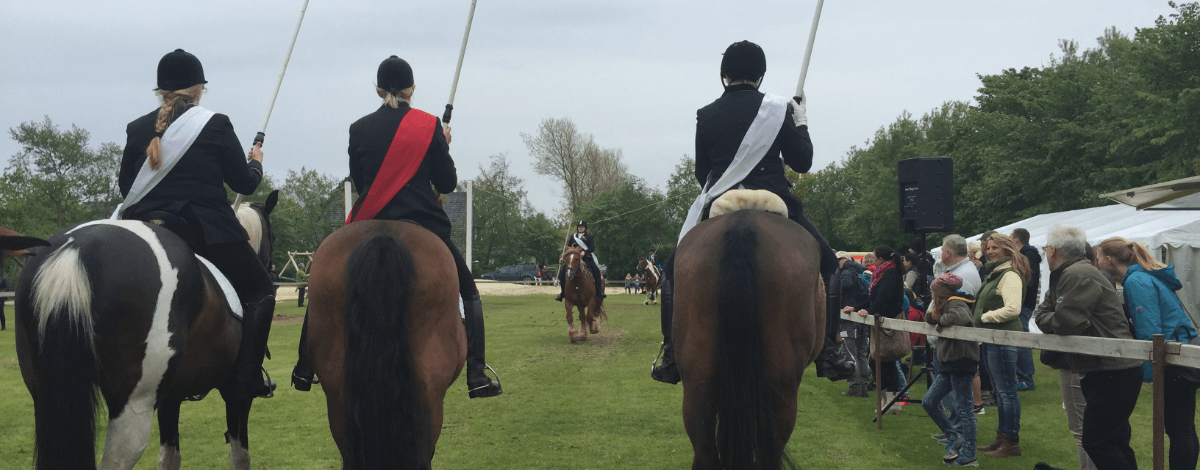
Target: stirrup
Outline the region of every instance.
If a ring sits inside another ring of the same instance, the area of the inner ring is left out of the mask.
[[[273,394],[277,387],[277,383],[273,380],[271,378],[265,367],[261,366],[260,367],[261,372],[267,377],[263,382],[263,383],[268,389],[267,393],[262,395],[256,395],[249,398],[272,398],[276,395]],[[237,390],[237,387],[234,388]],[[261,376],[259,379],[261,380]]]
[[[472,388],[468,389],[469,398],[479,398],[474,396],[475,392],[491,388],[493,383],[494,383],[498,392],[494,395],[480,396],[485,398],[490,397],[497,396],[503,393],[502,387],[497,372],[486,363],[482,366],[487,370],[491,371],[493,376],[495,376],[495,380],[487,376],[486,371],[484,375],[489,379],[485,384]]]
[[[665,350],[665,341],[660,344],[660,350],[658,354],[652,364],[651,372],[653,372],[659,363],[659,360],[663,358]]]

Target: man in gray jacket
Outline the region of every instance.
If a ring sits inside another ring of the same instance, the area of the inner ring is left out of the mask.
[[[1120,295],[1086,257],[1086,238],[1083,231],[1073,226],[1059,225],[1051,229],[1045,251],[1048,264],[1051,270],[1048,289],[1043,301],[1034,312],[1035,322],[1043,332],[1050,334],[1132,339],[1128,320],[1123,311]],[[1069,354],[1071,371],[1081,374],[1081,387],[1088,406],[1084,410],[1082,437],[1083,446],[1099,470],[1137,468],[1134,452],[1129,444],[1131,433],[1129,419],[1134,409],[1141,387],[1141,360]]]

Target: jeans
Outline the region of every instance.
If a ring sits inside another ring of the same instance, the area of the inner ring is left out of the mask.
[[[1033,383],[1033,378],[1035,366],[1031,348],[1017,348],[1018,354],[1016,369],[1017,382],[1022,382]],[[1029,333],[1029,322],[1032,316],[1032,310],[1027,308],[1022,308],[1019,315],[1020,320],[1024,331]]]
[[[933,421],[965,460],[975,460],[977,424],[972,401],[973,375],[947,374],[938,374],[922,400],[922,406]],[[945,415],[943,405],[950,409],[950,416]]]
[[[999,419],[998,430],[1011,438],[1019,438],[1020,418],[1020,403],[1016,389],[1016,377],[1015,373],[1017,358],[1017,347],[995,344],[988,344],[986,350],[988,362],[988,370],[997,404]]]
[[[1140,366],[1123,370],[1087,372],[1080,380],[1082,390],[1087,404],[1084,414],[1082,434],[1083,445],[1098,470],[1137,470],[1137,464],[1134,451],[1130,446],[1131,428],[1129,421],[1141,389],[1142,367]]]
[[[1195,415],[1196,389],[1168,374],[1166,378],[1164,390],[1164,422],[1166,434],[1170,438],[1169,459],[1169,470],[1179,470],[1183,469],[1194,470],[1197,465],[1197,458],[1200,453],[1200,444],[1198,440],[1194,421]]]
[[[1082,435],[1084,413],[1087,405],[1080,385],[1080,376],[1071,370],[1060,370],[1060,391],[1067,416],[1069,429],[1077,444],[1077,455],[1080,470],[1096,470],[1096,466],[1091,460],[1083,446]]]

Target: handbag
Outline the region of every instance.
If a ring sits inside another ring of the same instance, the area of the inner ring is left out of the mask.
[[[884,328],[880,328],[880,333],[879,337],[872,337],[870,341],[870,353],[873,358],[886,362],[899,360],[906,356],[911,352],[912,348],[909,336],[906,332]]]
[[[1068,353],[1059,351],[1044,350],[1040,350],[1040,362],[1055,369],[1064,370],[1070,370],[1070,366]]]

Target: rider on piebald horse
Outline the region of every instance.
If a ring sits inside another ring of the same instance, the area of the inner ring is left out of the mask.
[[[120,214],[122,219],[153,220],[184,238],[195,252],[213,264],[231,283],[244,305],[242,342],[238,357],[236,393],[240,399],[269,396],[275,384],[263,380],[261,370],[275,305],[273,286],[267,271],[248,242],[249,237],[226,198],[225,184],[238,193],[251,195],[263,179],[262,152],[256,145],[249,153],[249,162],[242,154],[242,147],[227,116],[209,111],[198,105],[206,83],[200,61],[192,54],[179,49],[163,56],[158,65],[156,93],[163,102],[158,109],[129,123],[119,177],[119,188],[124,199]]]
[[[796,97],[785,105],[768,99],[758,89],[766,70],[765,54],[759,46],[746,40],[727,47],[721,63],[721,78],[725,90],[720,98],[697,112],[695,177],[707,192],[735,188],[770,191],[782,198],[787,207],[788,218],[803,226],[821,245],[821,274],[826,283],[838,266],[835,255],[820,233],[803,214],[801,201],[789,192],[790,184],[785,176],[784,164],[801,173],[807,173],[811,166],[813,151],[808,131],[803,97]],[[674,384],[680,380],[671,339],[674,252],[663,268],[661,324],[664,339],[661,364],[653,368],[651,376],[656,380]],[[817,362],[818,376],[838,380],[843,379],[853,372],[853,366],[837,357],[834,336],[838,320],[836,310],[826,309],[833,317],[827,319],[827,325],[834,325],[833,332],[827,327],[825,343]],[[773,139],[763,156],[748,155],[738,162],[734,160],[744,139]],[[752,125],[769,106],[778,106],[780,121],[761,128],[765,133],[751,135]],[[726,171],[733,171],[733,164],[748,175],[729,188],[712,188]],[[686,224],[680,240],[690,226]],[[707,214],[709,207],[703,207],[703,214]]]
[[[591,274],[595,284],[596,296],[601,299],[607,297],[605,293],[604,284],[595,254],[596,247],[593,235],[589,232],[586,221],[580,220],[577,225],[577,232],[568,236],[564,243],[564,247],[578,246],[584,250],[584,255],[583,259]],[[560,268],[558,276],[560,291],[555,300],[563,301],[565,285],[565,270]]]
[[[465,328],[468,344],[466,373],[469,398],[490,397],[502,394],[501,385],[486,376],[484,354],[484,325],[481,301],[470,270],[458,249],[450,239],[452,223],[438,201],[439,194],[453,193],[457,183],[456,169],[448,150],[451,137],[449,127],[443,128],[438,118],[409,106],[415,89],[413,71],[406,61],[394,55],[382,61],[377,71],[377,95],[384,100],[379,109],[351,124],[349,135],[349,163],[351,180],[361,196],[349,220],[377,219],[410,221],[418,224],[441,238],[453,257],[457,269],[460,295],[463,302]],[[306,352],[306,334],[302,332],[299,361],[293,373],[293,382],[298,389],[308,390],[313,374]],[[389,187],[394,193],[374,216],[367,214],[366,203],[373,187],[386,192]],[[391,286],[375,286],[385,290]]]

